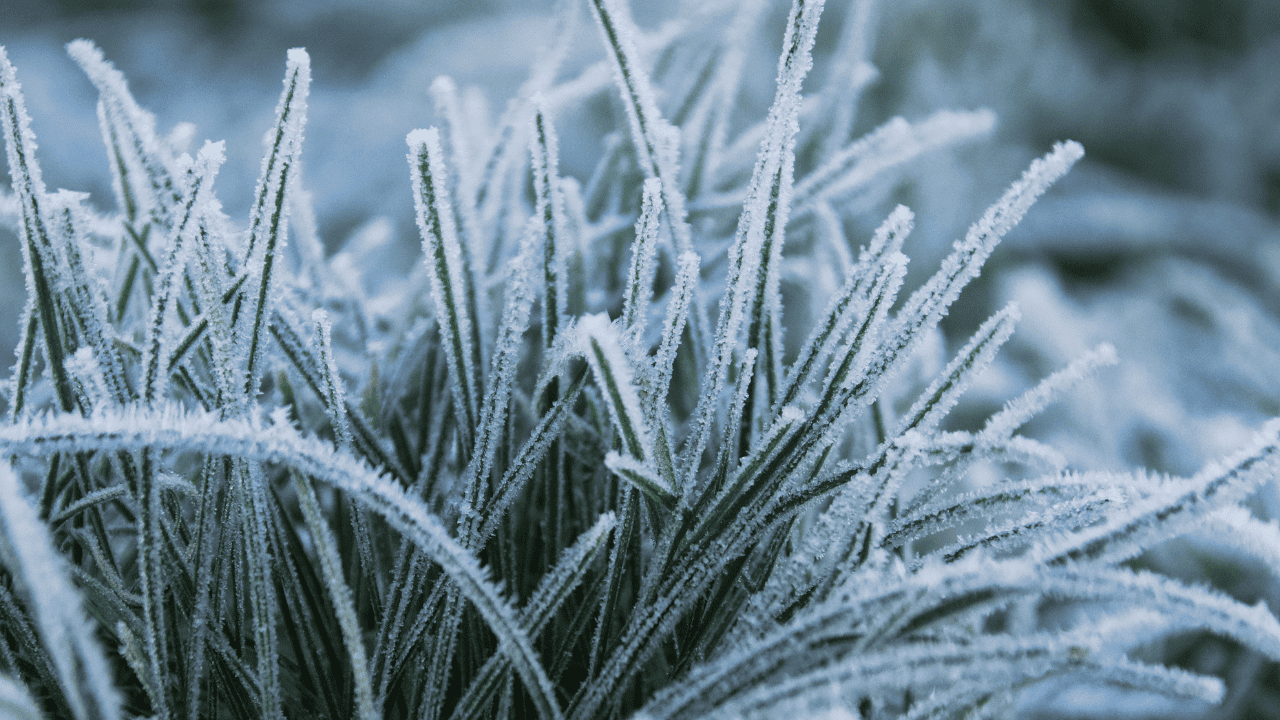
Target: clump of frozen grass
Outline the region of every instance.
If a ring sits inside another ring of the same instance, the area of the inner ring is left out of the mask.
[[[408,162],[425,264],[379,298],[334,275],[346,265],[323,259],[299,175],[310,73],[307,53],[293,49],[246,230],[224,217],[213,188],[224,150],[209,142],[194,159],[167,146],[117,70],[86,40],[68,46],[100,92],[99,117],[118,196],[115,215],[97,215],[77,194],[45,190],[15,71],[0,50],[0,109],[13,189],[0,208],[18,224],[29,291],[0,446],[13,465],[0,471],[0,690],[16,715],[83,718],[478,717],[761,716],[796,710],[842,717],[945,717],[1015,711],[1026,689],[1077,686],[1217,701],[1222,681],[1135,659],[1129,651],[1175,633],[1207,629],[1280,660],[1280,625],[1269,610],[1122,565],[1148,548],[1191,529],[1225,528],[1266,561],[1276,532],[1238,504],[1276,472],[1280,424],[1268,424],[1248,449],[1187,479],[1064,471],[1054,450],[1015,433],[1031,416],[1115,357],[1103,346],[1010,403],[977,432],[942,431],[944,417],[1015,329],[1017,307],[996,312],[934,377],[900,397],[906,367],[1005,233],[1084,152],[1067,141],[1033,164],[972,226],[928,281],[901,300],[912,212],[898,206],[859,251],[843,231],[848,198],[884,189],[891,170],[921,153],[986,133],[994,122],[987,112],[943,112],[915,124],[896,118],[863,139],[849,139],[849,110],[869,76],[856,40],[845,40],[815,105],[801,98],[823,3],[794,0],[784,33],[775,98],[766,118],[728,137],[748,44],[763,16],[763,2],[743,2],[726,22],[641,33],[617,0],[590,0],[606,60],[577,78],[557,80],[579,7],[565,2],[557,37],[495,127],[444,78],[432,87],[444,125],[408,133]],[[595,92],[592,77],[611,67],[626,123],[585,185],[559,174],[555,110]],[[800,266],[788,247],[834,259],[842,280],[808,288],[816,321],[795,353],[784,342],[782,286]],[[988,485],[966,482],[983,465],[1027,468]],[[845,33],[856,39],[868,14],[860,2]]]

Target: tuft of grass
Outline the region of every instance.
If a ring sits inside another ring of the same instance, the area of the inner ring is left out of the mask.
[[[1164,540],[1208,526],[1272,563],[1277,531],[1239,505],[1278,469],[1280,423],[1268,423],[1248,449],[1189,478],[1066,471],[1053,449],[1015,433],[1023,423],[1116,356],[1104,345],[1012,401],[975,433],[942,430],[944,418],[1013,332],[1020,313],[1011,305],[987,320],[933,379],[912,384],[913,358],[998,242],[1084,151],[1066,141],[1032,164],[967,232],[924,285],[903,293],[912,211],[897,206],[869,239],[845,236],[853,198],[892,189],[895,169],[921,154],[989,133],[989,111],[945,111],[913,123],[899,118],[852,140],[850,110],[871,74],[855,40],[842,43],[815,103],[802,97],[823,2],[794,0],[785,26],[774,101],[764,119],[734,117],[746,50],[767,19],[759,0],[649,34],[637,30],[620,0],[589,0],[605,58],[576,78],[559,77],[581,8],[565,2],[549,49],[495,125],[443,78],[431,87],[444,125],[408,132],[408,168],[425,263],[376,298],[338,277],[308,222],[289,223],[305,200],[300,171],[310,75],[306,51],[292,50],[246,230],[223,215],[214,187],[224,148],[208,142],[194,158],[166,144],[113,65],[87,40],[67,46],[99,91],[99,112],[118,208],[100,215],[81,195],[45,189],[16,73],[0,48],[0,112],[13,189],[0,206],[19,228],[29,292],[0,444],[0,642],[0,703],[21,717],[116,718],[693,718],[839,710],[862,717],[971,717],[1021,712],[1055,688],[1086,684],[1106,693],[1220,700],[1223,681],[1136,659],[1133,650],[1177,633],[1208,630],[1280,660],[1280,623],[1270,611],[1124,564]],[[600,72],[611,70],[623,124],[585,184],[559,174],[556,113],[601,91]],[[782,285],[804,283],[813,323],[802,343],[786,342]],[[869,12],[859,2],[844,34],[861,38]],[[969,482],[973,469],[1011,468],[994,483]]]

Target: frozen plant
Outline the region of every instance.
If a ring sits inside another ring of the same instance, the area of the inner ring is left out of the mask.
[[[582,8],[565,1],[551,45],[496,123],[443,77],[431,87],[442,125],[408,133],[408,164],[425,262],[408,279],[368,283],[350,276],[352,254],[326,259],[313,224],[300,166],[310,78],[307,53],[289,50],[284,85],[246,228],[231,224],[213,191],[224,148],[207,142],[193,159],[160,135],[115,68],[88,40],[67,46],[99,91],[99,118],[117,195],[114,213],[94,211],[80,194],[45,189],[15,70],[0,50],[0,107],[13,191],[0,204],[20,230],[28,292],[0,446],[11,463],[0,469],[0,701],[16,716],[94,718],[721,717],[808,712],[834,717],[947,717],[1022,712],[1064,687],[1215,702],[1223,682],[1139,659],[1134,650],[1186,630],[1212,631],[1280,660],[1280,624],[1269,610],[1123,564],[1161,541],[1207,526],[1274,565],[1280,534],[1239,504],[1276,470],[1280,423],[1267,424],[1246,450],[1189,478],[1065,471],[1055,450],[1015,433],[1029,418],[1115,356],[1103,345],[1009,403],[975,432],[943,430],[942,420],[1014,330],[1016,306],[995,313],[943,368],[917,360],[945,313],[1003,236],[1084,151],[1067,141],[1033,164],[972,226],[923,286],[902,294],[912,212],[899,205],[857,252],[843,221],[892,189],[893,170],[918,155],[989,132],[991,113],[945,111],[915,123],[895,118],[862,139],[851,139],[851,108],[873,72],[860,57],[868,5],[855,3],[821,92],[802,98],[823,2],[795,0],[786,21],[774,100],[763,121],[736,117],[748,47],[769,16],[763,0],[703,11],[651,33],[639,32],[619,0],[590,0],[605,60],[561,79]],[[606,91],[609,72],[625,119],[586,185],[559,174],[555,113]],[[785,318],[811,317],[804,342],[786,341]],[[1011,470],[991,483],[973,482],[979,468]],[[783,308],[784,285],[811,308]]]

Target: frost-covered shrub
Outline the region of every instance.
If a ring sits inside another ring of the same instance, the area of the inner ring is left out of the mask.
[[[162,138],[117,71],[88,40],[67,47],[100,92],[99,115],[115,183],[116,211],[94,211],[80,194],[45,189],[15,71],[0,51],[0,109],[13,189],[0,204],[19,229],[29,289],[0,446],[13,463],[0,470],[0,691],[14,714],[36,717],[621,717],[765,716],[786,712],[917,718],[1031,711],[1085,689],[1096,697],[1217,701],[1223,682],[1141,659],[1149,644],[1188,631],[1210,631],[1280,659],[1280,624],[1268,610],[1124,564],[1164,540],[1205,528],[1276,566],[1280,531],[1253,518],[1239,503],[1276,472],[1280,424],[1268,423],[1247,449],[1186,479],[1122,472],[1070,473],[1054,449],[1014,433],[1049,403],[1115,357],[1106,345],[1085,354],[967,432],[943,430],[943,420],[1013,332],[1020,313],[1012,304],[991,316],[943,367],[929,364],[939,322],[1002,237],[1084,152],[1075,142],[1059,143],[998,198],[916,290],[903,292],[912,211],[898,205],[868,238],[845,233],[855,216],[892,194],[895,169],[922,154],[988,133],[989,111],[943,111],[851,139],[852,107],[872,72],[863,60],[864,3],[855,5],[820,92],[802,97],[823,3],[795,0],[785,24],[774,99],[763,119],[741,117],[736,106],[753,37],[769,15],[759,0],[640,34],[618,0],[589,3],[606,58],[571,78],[559,77],[581,9],[566,2],[547,51],[496,123],[444,77],[431,86],[442,126],[408,132],[408,161],[424,261],[405,279],[357,263],[379,232],[326,259],[300,167],[310,76],[306,51],[292,50],[247,225],[228,220],[212,190],[225,150],[207,142],[193,158]],[[603,91],[612,75],[624,121],[584,183],[560,174],[556,114]]]

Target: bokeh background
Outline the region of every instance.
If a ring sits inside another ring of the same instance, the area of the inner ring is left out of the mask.
[[[882,0],[876,6],[867,47],[880,75],[858,107],[857,128],[866,132],[896,115],[917,119],[943,108],[992,108],[1000,119],[992,138],[918,161],[903,174],[887,202],[906,202],[919,221],[907,247],[918,280],[1031,160],[1067,137],[1081,142],[1089,154],[1009,236],[945,323],[947,343],[954,348],[993,310],[1016,299],[1025,319],[998,364],[985,374],[951,422],[972,425],[1017,391],[1104,341],[1115,345],[1122,360],[1027,429],[1061,448],[1078,468],[1144,467],[1184,475],[1243,444],[1261,420],[1280,414],[1280,3],[1275,0]],[[231,218],[245,217],[289,47],[307,46],[314,70],[303,178],[314,196],[320,234],[331,253],[360,231],[379,227],[388,237],[383,265],[399,273],[415,261],[418,244],[404,159],[406,132],[435,122],[426,88],[441,73],[481,90],[496,113],[516,88],[549,28],[550,0],[290,0],[218,2],[211,0],[4,0],[0,8],[0,41],[19,70],[48,185],[91,192],[100,207],[110,209],[112,193],[90,85],[62,48],[76,37],[91,37],[127,76],[136,98],[156,114],[161,133],[184,121],[196,124],[195,141],[226,139],[229,159],[218,181],[218,194]],[[1218,717],[1274,717],[1280,712],[1278,671],[1226,642],[1198,638],[1168,652],[1177,663],[1226,677],[1232,691],[1220,709],[1133,709],[1132,716],[1217,713]],[[1246,601],[1267,600],[1280,611],[1276,572],[1215,554],[1209,538],[1160,550],[1145,560],[1189,579],[1209,581]],[[564,172],[585,180],[600,153],[603,134],[623,122],[607,91],[579,112],[560,118]],[[20,255],[12,227],[0,228],[0,349],[14,346],[23,290]],[[772,93],[773,59],[763,53],[742,100],[744,113],[762,114]],[[847,10],[842,0],[828,0],[812,86],[817,87]],[[644,0],[631,3],[639,25],[653,29],[695,0]],[[571,67],[601,57],[597,32],[584,25]],[[1254,508],[1262,517],[1280,517],[1275,485],[1259,494]],[[866,233],[884,217],[880,207],[865,218]]]

